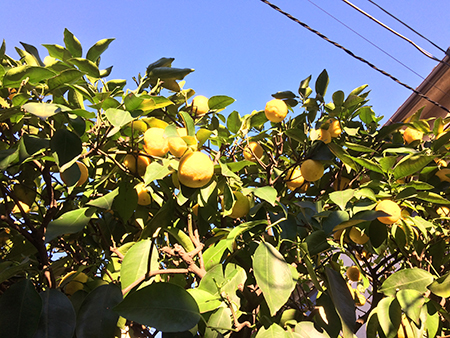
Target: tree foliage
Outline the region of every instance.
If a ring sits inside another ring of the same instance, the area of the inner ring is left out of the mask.
[[[328,73],[324,70],[313,84],[312,75],[301,81],[298,90],[277,92],[272,97],[286,102],[290,113],[280,124],[268,121],[262,105],[246,116],[229,109],[235,99],[222,95],[208,97],[209,112],[198,116],[190,100],[196,92],[186,88],[184,79],[193,69],[172,67],[173,58],[162,58],[150,64],[131,86],[121,79],[108,79],[113,67],[100,68],[100,57],[114,39],[102,39],[85,52],[77,38],[68,29],[64,33],[64,45],[44,45],[49,55],[42,61],[36,48],[23,42],[18,61],[7,55],[4,41],[0,49],[0,314],[0,337],[152,337],[160,331],[163,337],[353,337],[365,323],[367,337],[394,337],[404,331],[411,337],[449,335],[449,196],[450,179],[446,171],[450,133],[443,130],[447,120],[420,120],[420,110],[407,122],[383,126],[369,104],[366,84],[347,94],[337,90],[327,102]],[[164,140],[177,139],[187,152],[201,151],[214,163],[213,179],[199,189],[181,185],[177,177],[180,161],[174,148],[158,157],[145,152],[144,132],[148,128],[164,128]],[[312,172],[324,167],[324,175],[315,181],[296,183],[294,175],[306,160],[314,160]],[[381,221],[392,213],[376,209],[379,200],[390,199],[401,208],[401,218],[390,224]],[[148,158],[143,175],[124,162],[125,155]],[[402,136],[404,126],[423,132],[424,137],[407,144]],[[245,147],[255,141],[263,148],[262,157]],[[360,273],[350,280],[346,273],[349,266],[356,266]],[[148,193],[145,204],[139,194]],[[234,208],[239,205],[244,217]]]

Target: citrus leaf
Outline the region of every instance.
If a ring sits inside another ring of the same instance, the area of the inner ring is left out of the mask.
[[[274,323],[267,329],[263,327],[260,328],[255,338],[287,338],[292,336],[280,326],[278,324]]]
[[[227,121],[227,127],[229,131],[235,134],[240,130],[242,123],[239,113],[236,111],[234,111],[228,116]]]
[[[129,295],[119,304],[113,309],[118,313],[127,319],[135,321],[141,324],[153,327],[162,332],[182,332],[193,328],[198,322],[200,318],[199,308],[194,298],[182,287],[174,284],[161,282],[162,283],[153,283]]]
[[[42,301],[39,295],[36,291],[32,282],[26,278],[9,287],[4,293],[0,299],[0,313],[2,314],[0,317],[0,337],[17,338],[32,338],[38,326],[42,305]]]
[[[134,119],[129,112],[124,110],[112,108],[110,108],[105,111],[105,114],[109,122],[114,126],[120,128],[126,125]]]
[[[154,161],[148,165],[146,169],[146,171],[144,175],[144,182],[147,186],[148,185],[155,180],[159,180],[162,179],[170,174],[173,170],[167,165],[161,164],[156,161]]]
[[[255,252],[253,260],[253,267],[256,280],[258,285],[262,291],[264,298],[266,301],[272,316],[286,303],[296,283],[293,278],[292,273],[288,265],[278,250],[269,243],[261,242]]]
[[[450,296],[450,273],[447,273],[447,274],[435,280],[432,284],[428,286],[428,289],[434,294],[441,297],[445,298],[449,298]]]
[[[223,338],[227,331],[232,330],[232,325],[230,319],[232,315],[231,310],[227,307],[221,307],[211,314],[209,318],[207,323],[207,327],[205,331],[205,337],[214,338]]]
[[[424,192],[418,192],[416,197],[419,199],[429,202],[435,203],[438,204],[450,204],[450,201],[446,199],[440,195],[432,192],[428,192],[422,191]]]
[[[229,105],[236,101],[232,98],[227,96],[219,95],[217,96],[212,96],[208,101],[208,105],[210,110],[221,110],[225,108]]]
[[[190,295],[194,298],[199,308],[199,312],[202,313],[213,311],[218,308],[222,304],[221,297],[217,295],[214,295],[207,291],[197,288],[193,289],[189,289],[187,290]]]
[[[74,57],[81,57],[82,55],[82,47],[80,41],[66,28],[64,31],[64,42],[67,49]]]
[[[28,112],[42,119],[42,120],[46,120],[47,118],[59,113],[65,110],[69,110],[68,108],[66,109],[59,105],[48,103],[30,102],[23,105],[22,108]]]
[[[422,308],[425,302],[425,298],[424,298],[422,293],[418,291],[409,289],[405,289],[397,292],[396,297],[400,305],[401,309],[405,312],[408,317],[416,323],[419,328],[420,326],[420,316]]]
[[[117,188],[110,192],[105,195],[93,200],[89,201],[86,205],[104,209],[108,210],[111,209],[114,199],[119,193],[119,188]]]
[[[297,323],[295,327],[295,333],[298,334],[293,337],[296,338],[328,338],[330,337],[325,330],[323,333],[319,332],[315,327],[313,322],[306,321],[302,321],[302,322]],[[291,337],[290,335],[286,335],[286,337]],[[274,336],[277,337],[279,336]]]
[[[80,155],[83,149],[82,146],[82,142],[79,136],[72,132],[66,129],[58,129],[54,134],[50,142],[50,146],[53,153],[56,153],[56,161],[59,167],[63,170],[65,165],[70,163]]]
[[[424,168],[425,166],[433,160],[435,156],[429,156],[418,154],[412,154],[407,156],[397,163],[393,171],[394,179],[404,178],[417,172]]]
[[[52,91],[62,86],[73,83],[80,79],[84,74],[84,73],[76,69],[68,69],[63,71],[57,75],[49,79],[48,78],[48,83],[49,91]]]
[[[264,187],[260,187],[253,190],[253,194],[261,199],[266,201],[272,205],[273,206],[275,206],[278,193],[276,189],[270,186],[266,186]]]
[[[354,194],[354,190],[350,189],[345,189],[347,190],[333,192],[329,194],[329,196],[330,200],[340,207],[342,211],[344,211],[348,202],[353,198]]]
[[[427,292],[427,286],[433,282],[433,276],[427,271],[417,268],[412,268],[408,269],[403,269],[396,272],[387,278],[383,283],[380,290],[382,292],[387,296],[391,296],[395,295],[398,290],[409,289],[417,290],[422,293]]]
[[[16,88],[20,87],[23,81],[28,78],[28,82],[31,84],[36,84],[40,82],[48,79],[55,76],[55,72],[43,67],[35,66],[29,66],[25,65],[11,68],[7,71],[3,77],[3,87],[8,88]]]
[[[45,235],[45,241],[48,242],[59,236],[66,234],[76,233],[82,230],[87,224],[93,215],[96,209],[94,208],[85,207],[85,208],[78,209],[67,212],[62,215],[55,220],[51,221],[48,226]]]
[[[344,142],[344,145],[348,148],[355,151],[362,152],[364,152],[371,153],[376,151],[368,147],[362,145],[349,142]]]
[[[104,39],[100,40],[97,42],[91,47],[90,48],[87,53],[86,58],[87,59],[93,62],[96,62],[97,60],[103,52],[107,49],[109,45],[115,39],[111,38],[109,39]]]
[[[401,319],[401,308],[399,303],[396,298],[391,296],[384,298],[378,303],[377,310],[379,324],[384,333],[387,338],[393,338],[397,337],[397,332],[400,325]]]

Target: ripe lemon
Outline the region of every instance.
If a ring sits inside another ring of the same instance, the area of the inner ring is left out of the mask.
[[[333,118],[331,118],[327,121],[329,122],[329,126],[328,130],[330,134],[331,137],[334,138],[338,137],[342,132],[341,126],[339,121]]]
[[[350,180],[349,178],[340,176],[338,179],[333,182],[333,186],[336,191],[340,191],[348,188],[349,186]]]
[[[307,184],[305,184],[305,180],[301,173],[301,170],[297,167],[293,168],[291,168],[288,172],[286,178],[286,186],[292,191],[293,191],[299,187],[303,187],[305,188],[301,189],[303,191],[307,189]]]
[[[243,155],[245,159],[249,161],[256,162],[256,158],[262,158],[264,151],[262,147],[259,143],[255,142],[250,142],[244,149]]]
[[[403,138],[406,143],[408,144],[414,141],[423,139],[423,132],[422,132],[410,127],[409,127],[407,128],[406,128],[403,134]]]
[[[177,128],[177,132],[180,137],[187,136],[187,129],[185,128]]]
[[[144,149],[149,155],[162,157],[166,155],[169,149],[168,146],[168,141],[164,134],[164,129],[160,128],[152,127],[147,130],[144,134]]]
[[[209,111],[209,106],[208,102],[209,100],[207,97],[200,95],[196,96],[195,96],[192,101],[192,109],[193,111],[197,116],[205,114]]]
[[[240,192],[238,191],[234,191],[233,193],[235,197],[235,203],[233,206],[231,214],[228,215],[228,217],[236,219],[237,218],[241,218],[247,215],[250,209],[250,203],[247,197]]]
[[[379,221],[385,224],[392,224],[398,221],[401,217],[401,210],[397,203],[393,201],[389,200],[384,200],[380,202],[376,206],[375,210],[378,211],[382,211],[390,215],[391,216],[379,217],[377,218]]]
[[[136,156],[132,154],[127,154],[123,160],[123,162],[124,166],[128,168],[132,174],[137,174],[142,177],[145,173],[147,167],[151,162],[150,158],[140,155]]]
[[[449,175],[450,175],[450,169],[446,168],[442,169],[441,169],[436,172],[436,176],[438,176],[441,182],[450,182],[450,177],[446,176]]]
[[[77,161],[76,164],[77,164],[81,174],[79,179],[75,186],[78,187],[84,184],[86,181],[88,177],[88,170],[86,166],[83,162]],[[61,178],[66,185],[69,180],[68,173],[67,175],[67,171],[63,171],[65,172],[61,173]]]
[[[274,99],[267,102],[265,108],[265,115],[268,120],[275,123],[281,122],[286,116],[288,111],[288,108],[285,102],[279,99]]]
[[[439,206],[441,207],[438,207],[436,211],[439,216],[442,217],[449,217],[450,215],[450,209],[448,207],[444,206]]]
[[[88,277],[85,273],[81,272],[72,279],[64,288],[65,293],[68,295],[72,295],[79,290],[82,290],[84,287],[84,283],[86,283],[88,279]],[[72,271],[65,275],[61,281],[61,284],[65,280],[70,276],[76,274],[76,271]]]
[[[360,280],[361,278],[361,274],[359,269],[355,266],[350,266],[346,271],[346,275],[350,281],[356,282]]]
[[[300,168],[302,176],[303,176],[305,180],[312,182],[316,181],[322,177],[324,173],[324,168],[323,164],[319,161],[309,159],[302,163],[302,164]]]
[[[188,147],[187,143],[180,137],[172,137],[168,138],[168,148],[170,153],[176,157],[181,157],[186,151]]]
[[[138,196],[138,204],[144,206],[151,204],[151,196],[144,183],[142,182],[135,186]]]
[[[214,165],[212,161],[209,156],[204,153],[197,151],[184,155],[181,159],[179,163],[178,172],[178,178],[179,182],[188,187],[195,188],[200,188],[206,185],[211,179],[214,173]]]
[[[140,120],[135,120],[137,121],[133,121],[130,123],[130,127],[132,127],[134,131],[136,131],[140,133],[144,133],[148,128],[148,126],[144,121]]]
[[[327,144],[331,142],[331,136],[329,131],[325,129],[312,129],[310,132],[311,141],[312,140],[319,140]]]
[[[364,245],[367,241],[368,243],[369,238],[366,234],[361,232],[358,228],[354,227],[353,226],[350,230],[349,235],[350,239],[355,243],[357,244]]]

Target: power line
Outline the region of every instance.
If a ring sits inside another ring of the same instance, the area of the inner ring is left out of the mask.
[[[377,45],[350,27],[340,20],[324,9],[312,1],[310,0],[306,0],[309,2],[317,8],[325,13],[351,31],[382,52],[416,75],[422,79],[422,80],[426,80],[424,77],[393,56]],[[449,95],[447,93],[438,87],[433,84],[430,85],[435,88],[445,95]],[[429,81],[426,82],[430,83]]]
[[[449,113],[450,113],[450,110],[427,96],[421,93],[412,87],[402,82],[396,78],[392,75],[381,69],[377,67],[373,64],[363,58],[356,55],[353,52],[334,41],[330,39],[321,33],[302,22],[288,13],[282,10],[277,6],[273,4],[267,0],[259,0],[298,24],[312,32],[333,45],[344,51],[351,56],[356,59],[366,64],[375,70],[379,72],[388,77],[399,84],[415,93],[417,95],[425,99],[440,108]]]
[[[394,15],[382,7],[378,4],[371,0],[367,0],[371,3],[377,7],[385,13],[406,27],[419,36],[424,39],[442,52],[446,54],[447,53],[446,50],[445,50],[423,35],[414,29]]]
[[[358,7],[352,3],[348,0],[341,0],[359,12],[375,22],[392,33],[403,39],[411,44],[426,56],[436,61],[441,62],[441,60],[434,56],[430,53],[413,42],[413,41],[397,32],[377,19]]]

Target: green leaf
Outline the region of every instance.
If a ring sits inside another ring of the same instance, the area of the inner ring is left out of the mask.
[[[108,210],[112,208],[113,203],[114,199],[119,193],[119,188],[117,188],[103,196],[100,197],[92,200],[87,203],[86,204],[86,205],[104,209]]]
[[[76,69],[68,69],[63,71],[55,76],[49,79],[48,80],[49,91],[52,91],[68,84],[71,84],[75,82],[80,79],[85,74]]]
[[[143,230],[141,234],[140,239],[144,239],[152,236],[155,231],[159,228],[163,228],[167,226],[172,223],[173,214],[174,210],[174,203],[175,203],[173,199],[169,198],[162,206],[158,211],[151,219],[150,221]]]
[[[64,31],[64,42],[67,49],[74,57],[81,57],[82,55],[82,47],[80,41],[66,28]]]
[[[115,39],[111,38],[113,39],[104,39],[100,40],[96,43],[89,49],[85,58],[95,63],[102,53],[107,49],[109,45]]]
[[[5,291],[0,299],[0,337],[17,338],[30,338],[34,337],[40,318],[42,305],[42,301],[39,295],[36,291],[32,282],[28,279],[24,279],[12,285]]]
[[[309,88],[309,84],[312,77],[311,75],[305,79],[301,81],[299,86],[298,93],[304,98],[308,97],[311,92],[311,89]]]
[[[224,337],[225,333],[231,329],[233,325],[232,326],[231,318],[232,314],[230,309],[227,307],[221,307],[214,312],[209,318],[207,323],[207,327],[205,331],[205,337],[212,338],[220,338]]]
[[[144,176],[144,181],[146,185],[148,185],[155,180],[158,180],[162,179],[172,173],[173,171],[166,162],[166,164],[161,164],[156,161],[154,161],[148,165]]]
[[[227,127],[231,133],[235,134],[240,130],[242,123],[239,113],[236,111],[234,111],[228,116],[227,121]]]
[[[23,105],[22,108],[28,112],[42,119],[42,120],[46,120],[47,118],[59,113],[63,111],[66,111],[70,109],[63,109],[62,106],[54,104],[48,103],[30,102]]]
[[[369,153],[373,153],[376,151],[368,147],[362,145],[349,142],[344,142],[344,146],[345,146],[350,149],[355,151]]]
[[[446,298],[450,298],[450,273],[447,273],[447,274],[435,280],[432,284],[428,286],[428,289],[434,294],[440,297]]]
[[[353,189],[345,189],[347,190],[340,191],[336,191],[329,194],[329,197],[331,201],[337,205],[344,211],[348,202],[353,198],[354,194],[355,193]]]
[[[393,297],[385,297],[378,303],[377,310],[379,324],[387,338],[393,338],[397,337],[398,328],[399,328],[401,320],[401,308],[398,301]]]
[[[253,221],[242,223],[232,229],[227,236],[226,240],[222,242],[226,242],[226,247],[230,252],[234,252],[233,245],[237,237],[241,235],[243,233],[257,226],[262,224],[267,225],[267,220],[255,220],[257,221]]]
[[[113,309],[118,313],[127,319],[135,321],[141,324],[149,326],[163,332],[182,332],[193,328],[198,322],[200,318],[199,309],[195,300],[185,289],[175,284],[161,282],[159,283],[154,283],[129,295],[119,304]]]
[[[269,243],[261,242],[255,252],[253,260],[253,267],[256,281],[261,290],[269,308],[271,316],[274,316],[279,309],[285,304],[296,284],[294,280],[290,269],[280,252]]]
[[[406,156],[400,161],[397,164],[394,168],[393,174],[395,180],[406,177],[415,173],[421,170],[436,157],[434,156],[429,156],[418,154],[413,154]]]
[[[185,76],[194,71],[194,69],[188,68],[182,68],[184,69],[169,67],[158,67],[156,68],[155,68],[150,72],[149,77],[158,78],[164,80],[170,79],[183,80]]]
[[[305,240],[307,245],[310,256],[313,256],[318,254],[326,250],[330,247],[327,240],[327,236],[323,230],[317,230],[308,235]]]
[[[360,170],[359,169],[358,165],[353,160],[351,156],[339,145],[334,143],[329,143],[327,146],[334,155],[339,158],[342,162],[350,167],[356,171]]]
[[[33,66],[23,65],[25,66],[20,66],[9,69],[3,77],[3,87],[18,88],[21,86],[23,81],[27,79],[30,84],[37,84],[42,81],[46,80],[54,76],[56,74],[49,69],[37,66]]]
[[[408,317],[416,323],[419,328],[420,325],[420,316],[422,308],[425,302],[425,298],[424,298],[422,293],[415,290],[405,289],[397,292],[396,297],[400,305],[401,309],[405,312]]]
[[[266,329],[263,327],[261,327],[255,337],[256,338],[286,338],[291,337],[282,327],[275,323],[272,323],[268,329]]]
[[[48,289],[40,293],[40,296],[42,300],[42,310],[38,330],[33,338],[49,338],[72,337],[75,331],[76,323],[76,314],[72,304],[65,294],[58,290],[54,289]]]
[[[320,333],[315,327],[313,322],[306,321],[302,321],[298,323],[297,323],[295,327],[295,331],[298,335],[293,336],[296,338],[328,338],[330,337],[326,332]],[[292,337],[288,335],[287,335],[286,337]],[[276,335],[274,338],[277,337]]]
[[[158,262],[158,253],[156,248],[149,239],[139,241],[128,250],[123,259],[120,273],[122,290],[127,288],[137,280],[146,274],[151,269],[150,271],[159,269]],[[150,252],[151,254],[151,260],[149,264]]]
[[[53,44],[54,45],[44,44],[43,45],[48,51],[50,56],[54,58],[58,59],[62,61],[65,61],[71,58],[72,58],[72,54],[65,48],[59,45]]]
[[[330,293],[331,298],[335,306],[337,312],[341,320],[343,332],[345,338],[349,337],[353,337],[353,333],[356,322],[355,306],[353,298],[348,288],[346,283],[341,274],[334,270],[326,266],[325,271],[328,281],[328,285]]]
[[[214,295],[207,291],[197,288],[193,289],[189,289],[187,290],[190,295],[194,298],[199,308],[199,312],[202,313],[213,311],[218,308],[222,304],[221,297],[218,295]]]
[[[66,129],[58,129],[54,134],[50,142],[50,146],[53,153],[56,153],[56,161],[61,170],[64,170],[64,166],[72,161],[80,155],[82,151],[82,142],[80,138],[74,133]]]
[[[84,300],[77,314],[76,337],[93,338],[114,337],[114,334],[119,316],[112,308],[122,301],[122,294],[119,287],[113,284],[108,284],[99,286],[89,293]]]
[[[326,70],[323,70],[319,76],[318,77],[315,84],[315,89],[316,93],[324,97],[326,93],[329,82],[329,78]]]
[[[186,128],[188,137],[189,136],[194,136],[195,134],[195,126],[194,122],[192,118],[187,112],[182,111],[178,114],[180,114],[183,120],[185,128]]]
[[[225,258],[229,252],[227,249],[227,242],[222,240],[223,241],[220,241],[214,245],[212,245],[203,252],[203,258],[205,266],[205,270],[207,271],[209,270],[216,265],[220,264]]]
[[[257,197],[268,202],[269,203],[273,206],[275,206],[278,193],[276,189],[270,186],[263,186],[265,187],[260,187],[253,190],[253,194]]]
[[[25,43],[24,42],[20,42],[24,49],[35,58],[38,64],[39,65],[43,67],[45,66],[42,61],[40,57],[39,53],[36,47],[33,46]]]
[[[82,230],[87,224],[92,217],[96,209],[94,208],[85,207],[85,208],[78,209],[66,212],[55,220],[51,221],[48,226],[45,235],[45,241],[48,242],[59,236],[66,234],[76,233]]]
[[[421,191],[423,192],[418,192],[416,197],[419,199],[429,202],[439,204],[450,204],[450,201],[446,199],[440,195],[435,193],[426,191]]]
[[[89,76],[95,78],[100,78],[100,72],[96,64],[93,62],[87,59],[79,58],[72,58],[68,60],[67,61],[67,62],[76,66],[80,69],[79,70],[85,73]]]
[[[398,290],[411,289],[424,293],[427,291],[427,286],[433,282],[433,277],[428,271],[417,268],[410,268],[406,269],[403,269],[396,272],[387,278],[383,283],[380,289],[386,296],[394,296]]]
[[[383,168],[377,163],[371,160],[365,158],[359,157],[355,157],[351,156],[352,160],[362,166],[372,171],[384,174]]]
[[[234,99],[230,97],[221,95],[222,96],[212,96],[208,101],[208,105],[210,110],[222,110],[226,108],[229,105],[235,102],[235,99]]]
[[[129,112],[124,110],[114,108],[110,108],[105,111],[105,114],[109,122],[114,126],[120,128],[126,125],[132,121],[134,119]]]

